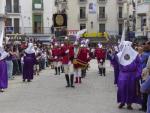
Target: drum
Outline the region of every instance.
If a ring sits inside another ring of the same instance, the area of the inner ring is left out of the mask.
[[[80,60],[79,59],[75,59],[73,60],[74,68],[87,68],[88,67],[88,63]]]

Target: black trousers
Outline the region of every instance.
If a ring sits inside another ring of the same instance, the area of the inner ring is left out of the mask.
[[[144,93],[142,95],[143,104],[142,102],[142,108],[143,110],[147,110],[147,104],[148,98],[148,94]]]
[[[16,59],[14,60],[13,61],[13,75],[18,75],[20,73],[19,68],[18,60]]]

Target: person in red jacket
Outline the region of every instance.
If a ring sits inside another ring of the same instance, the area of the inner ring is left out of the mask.
[[[56,42],[53,49],[52,48],[52,53],[53,63],[55,70],[55,75],[58,75],[56,74],[60,75],[60,68],[58,63],[60,60],[60,49],[58,44]]]
[[[64,46],[62,47],[61,52],[62,59],[62,63],[64,67],[65,77],[67,82],[67,86],[65,87],[70,87],[74,88],[74,83],[73,85],[74,81],[74,77],[73,68],[72,60],[73,62],[74,53],[74,49],[73,45],[70,44],[68,39],[66,36]]]
[[[76,57],[74,63],[74,71],[76,78],[75,84],[76,83],[82,83],[81,78],[81,70],[87,67],[88,66],[89,58],[89,53],[87,48],[86,48],[82,43],[80,47],[76,49],[75,55]]]
[[[64,73],[64,67],[62,63],[62,55],[61,57],[61,73]],[[60,46],[61,55],[63,50],[64,44],[65,43],[61,43],[61,48]]]
[[[97,58],[99,72],[100,76],[102,76],[102,73],[105,77],[106,73],[105,71],[106,71],[105,67],[105,63],[106,53],[104,50],[103,48],[102,50],[102,45],[99,43],[97,48],[95,50],[95,54],[96,60]]]

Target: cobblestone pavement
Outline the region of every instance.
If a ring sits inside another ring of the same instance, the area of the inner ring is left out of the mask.
[[[9,87],[6,92],[2,93],[0,93],[0,113],[143,113],[138,111],[139,107],[138,105],[134,105],[134,110],[130,111],[126,109],[119,110],[118,107],[117,109],[118,105],[116,102],[116,92],[117,88],[113,84],[113,78],[114,80],[112,68],[109,63],[108,61],[106,65],[107,69],[107,76],[105,77],[98,76],[97,71],[97,66],[96,61],[91,61],[90,68],[87,73],[87,78],[83,79],[83,83],[81,85],[77,84],[75,89],[69,88],[65,88],[66,83],[63,75],[58,76],[52,74],[55,72],[49,68],[41,72],[40,76],[36,76],[32,83],[22,83],[21,77],[16,77],[15,80],[11,81],[10,80]]]

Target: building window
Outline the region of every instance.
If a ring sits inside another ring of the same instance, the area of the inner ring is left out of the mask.
[[[5,25],[5,31],[6,33],[11,34],[13,31],[14,30],[9,28],[12,28],[12,19],[10,18],[6,18]]]
[[[146,17],[144,16],[142,17],[141,18],[141,31],[144,31],[144,27],[146,26]]]
[[[86,2],[86,0],[78,0],[81,2]]]
[[[123,24],[119,24],[119,35],[122,35],[123,28]]]
[[[85,29],[86,29],[86,24],[80,24],[80,30]]]
[[[99,0],[99,2],[105,2],[107,0]]]
[[[6,10],[5,8],[6,12],[11,13],[12,11],[12,1],[10,0],[6,0]]]
[[[99,32],[105,32],[105,24],[99,24]]]
[[[19,18],[14,18],[14,33],[19,33],[19,29],[20,23]]]
[[[10,18],[6,18],[5,25],[6,26],[12,26],[12,19]]]
[[[105,18],[105,7],[99,7],[99,18]]]
[[[85,19],[86,17],[86,7],[80,7],[80,19]]]
[[[43,26],[42,28],[43,24],[43,15],[38,14],[40,15],[35,14],[34,16],[33,14],[33,32],[36,33],[42,33],[43,31]]]
[[[14,13],[19,13],[19,0],[14,0]]]
[[[123,9],[122,7],[119,7],[119,18],[122,18],[123,16],[123,11],[122,13]]]
[[[42,0],[33,0],[33,3],[42,3],[44,1]]]
[[[43,0],[33,0],[33,10],[43,10]]]

